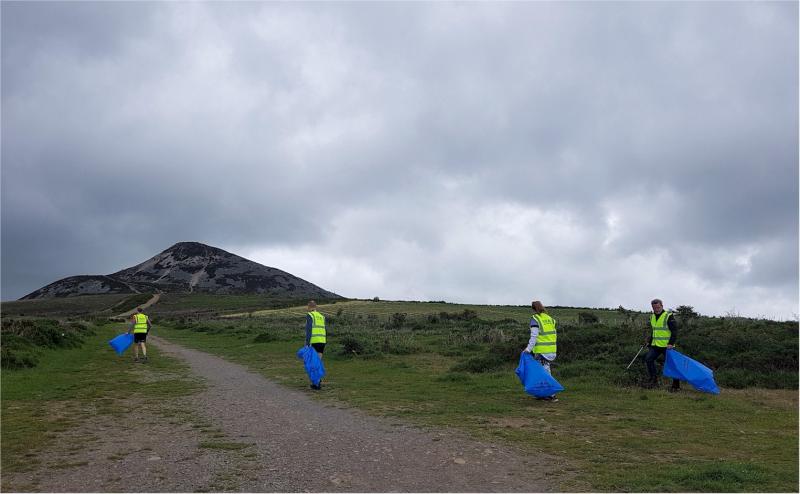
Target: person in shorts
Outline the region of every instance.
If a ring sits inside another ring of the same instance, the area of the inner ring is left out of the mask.
[[[326,343],[326,334],[325,317],[321,313],[317,311],[317,303],[313,300],[308,301],[308,312],[306,318],[306,345],[312,347],[318,354],[321,360],[322,359]],[[319,386],[311,385],[312,389],[321,389],[321,382]]]
[[[137,312],[132,315],[130,320],[128,333],[133,332],[134,340],[134,361],[136,362],[140,361],[139,356],[140,347],[142,352],[142,357],[141,362],[145,364],[148,360],[146,348],[146,341],[147,335],[151,327],[151,323],[149,317],[142,312],[142,308],[138,306]]]

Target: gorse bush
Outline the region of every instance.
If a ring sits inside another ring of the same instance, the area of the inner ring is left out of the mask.
[[[580,312],[578,315],[578,323],[581,325],[590,325],[599,323],[599,317],[593,313],[589,312]]]
[[[28,320],[2,319],[2,345],[0,365],[5,369],[16,369],[37,366],[42,349],[72,348],[80,346],[83,342],[85,337],[95,333],[88,324],[81,322],[72,322],[60,323],[59,321],[46,319]]]
[[[332,358],[377,359],[393,356],[431,353],[447,359],[455,380],[477,373],[512,372],[530,336],[527,316],[495,320],[483,319],[476,310],[420,312],[403,307],[402,312],[391,309],[384,312],[356,312],[348,307],[343,310],[339,307],[328,319],[328,347]],[[712,368],[720,387],[737,387],[796,388],[798,384],[798,323],[747,319],[739,317],[710,318],[698,315],[687,305],[675,317],[679,324],[676,350]],[[622,386],[636,385],[645,374],[644,351],[629,370],[625,369],[650,332],[648,315],[620,308],[615,311],[583,310],[552,314],[558,324],[558,355],[552,367],[556,377],[611,383]],[[207,333],[218,333],[266,344],[278,341],[295,341],[302,345],[304,337],[304,321],[302,316],[279,315],[274,317],[237,320],[189,317],[175,326]]]

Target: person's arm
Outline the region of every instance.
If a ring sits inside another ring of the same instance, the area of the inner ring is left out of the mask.
[[[128,331],[126,332],[130,333],[132,332],[135,326],[135,316],[132,316],[128,324]]]
[[[678,325],[675,319],[674,314],[670,314],[670,315],[667,321],[667,325],[670,332],[670,336],[667,347],[671,348],[675,345],[675,341],[677,333]]]
[[[306,346],[310,345],[311,332],[313,324],[313,320],[311,316],[307,314],[306,323],[306,340],[305,342]]]
[[[533,317],[530,322],[530,331],[531,335],[527,346],[523,352],[531,352],[535,346],[539,331],[539,327],[538,322]]]

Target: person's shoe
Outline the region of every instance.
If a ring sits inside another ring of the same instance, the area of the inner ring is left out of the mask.
[[[554,395],[550,397],[549,396],[548,401],[553,402],[557,402],[560,400]]]
[[[148,364],[148,357],[145,356],[142,360],[141,362],[146,364],[147,362]]]
[[[322,386],[318,385],[311,384],[310,387],[312,389],[316,390],[320,390]]]

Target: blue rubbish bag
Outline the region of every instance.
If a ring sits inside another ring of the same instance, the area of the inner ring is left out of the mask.
[[[326,373],[322,361],[314,348],[310,346],[304,346],[297,351],[297,357],[302,360],[303,360],[305,369],[312,384],[318,386]]]
[[[122,355],[126,349],[130,347],[133,343],[134,339],[133,335],[128,333],[124,333],[117,336],[108,342],[118,355]]]
[[[519,362],[519,365],[515,371],[524,388],[525,392],[538,398],[550,397],[556,393],[564,390],[563,386],[559,383],[549,374],[545,370],[540,363],[535,360],[530,352],[522,352]]]
[[[673,349],[667,349],[663,371],[663,375],[670,378],[686,381],[699,391],[715,394],[719,394],[720,390],[715,382],[713,375],[713,371],[704,365],[688,357]]]

